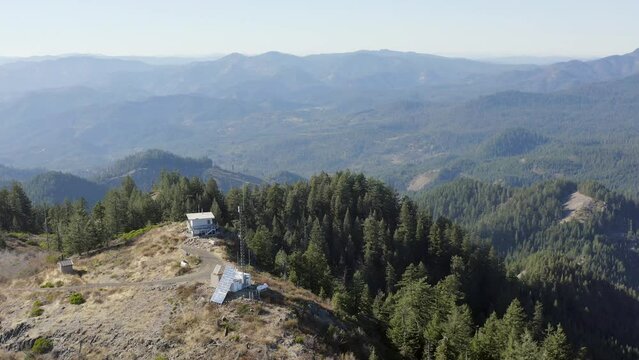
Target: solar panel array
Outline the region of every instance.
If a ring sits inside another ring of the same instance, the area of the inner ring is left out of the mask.
[[[234,268],[230,266],[226,267],[217,287],[211,298],[211,302],[213,302],[218,304],[222,304],[233,282],[236,272]]]

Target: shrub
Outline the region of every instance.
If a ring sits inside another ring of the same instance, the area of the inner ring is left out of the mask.
[[[26,243],[29,245],[33,246],[40,247],[40,243],[37,241],[33,239],[28,239],[30,240],[26,240]]]
[[[200,257],[191,255],[186,258],[188,259],[186,259],[190,266],[191,265],[196,266],[200,264],[201,262],[201,261]]]
[[[10,232],[9,235],[10,236],[14,238],[18,239],[22,241],[26,241],[28,240],[30,235],[28,233],[22,232]]]
[[[168,360],[168,357],[165,355],[157,355],[155,358],[155,360]]]
[[[43,305],[43,304],[40,300],[36,300],[35,302],[34,300],[33,307],[39,307]]]
[[[247,315],[251,310],[250,306],[247,304],[243,303],[238,306],[236,311],[238,315],[243,316]]]
[[[156,225],[150,225],[143,228],[131,231],[127,233],[124,233],[118,236],[118,238],[126,242],[128,242],[142,235],[156,227]]]
[[[64,282],[60,280],[58,280],[57,282],[56,280],[55,287],[62,287],[64,284]]]
[[[297,344],[303,344],[304,342],[304,337],[300,335],[296,335],[293,341],[293,342]]]
[[[50,282],[46,282],[39,287],[41,288],[53,288],[54,286],[54,284]]]
[[[37,317],[43,314],[44,312],[44,310],[34,304],[29,314],[30,317]]]
[[[77,305],[79,305],[85,303],[85,300],[82,294],[75,292],[69,296],[69,300],[70,304]]]
[[[54,264],[56,264],[60,259],[60,255],[59,255],[55,253],[49,253],[51,254],[47,254],[46,259],[47,263]]]
[[[175,276],[181,276],[186,274],[190,272],[191,271],[190,267],[179,267],[177,271],[176,272]]]
[[[32,351],[37,354],[43,354],[47,353],[52,350],[53,346],[53,342],[49,339],[40,337],[40,338],[36,339],[32,347]]]
[[[290,330],[296,328],[298,324],[298,323],[297,319],[287,319],[289,320],[285,320],[283,324],[283,328],[286,330]]]

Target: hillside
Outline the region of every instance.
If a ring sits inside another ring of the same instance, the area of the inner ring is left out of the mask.
[[[347,330],[349,326],[335,318],[329,305],[318,297],[287,282],[274,279],[266,274],[256,274],[256,281],[269,283],[271,289],[264,294],[261,302],[236,300],[221,306],[206,304],[213,290],[208,284],[208,277],[214,266],[201,264],[190,271],[195,274],[207,267],[202,277],[194,280],[184,280],[176,274],[184,254],[181,249],[185,240],[181,225],[174,224],[152,230],[126,246],[91,256],[75,258],[76,269],[83,275],[60,275],[54,263],[46,263],[0,285],[3,289],[0,300],[3,310],[0,323],[0,356],[10,358],[13,352],[28,351],[37,337],[45,337],[53,342],[51,353],[54,357],[67,358],[82,356],[90,358],[113,356],[120,358],[153,358],[162,355],[172,359],[187,359],[213,356],[219,359],[235,359],[238,355],[249,358],[257,357],[311,359],[317,354],[335,358],[341,353],[340,347],[345,346],[356,352],[362,347],[349,340],[345,343],[334,341],[324,332],[329,325],[337,332]],[[0,252],[0,267],[12,268],[6,260],[19,255],[13,247],[9,252]],[[80,305],[70,305],[68,299],[70,292],[81,292],[86,302]],[[42,315],[29,316],[34,302],[38,302]],[[40,258],[46,253],[36,248],[30,248],[31,257]],[[35,287],[30,291],[6,291],[6,287]],[[40,285],[47,282],[62,285],[51,289],[40,289]],[[156,283],[142,283],[153,279],[169,279]],[[122,273],[124,263],[131,271]],[[14,241],[12,246],[20,247],[19,241]],[[344,358],[355,358],[352,352]]]
[[[482,183],[474,180],[462,179],[425,192],[417,201],[438,216],[446,216],[466,224],[469,231],[491,243],[497,251],[506,256],[507,267],[511,274],[530,286],[538,286],[538,296],[544,304],[564,304],[553,308],[552,313],[573,333],[595,344],[596,348],[605,347],[606,340],[597,338],[598,334],[605,333],[623,341],[635,342],[639,339],[627,336],[635,324],[636,315],[625,317],[624,312],[636,314],[639,309],[639,281],[639,258],[636,251],[639,241],[634,225],[638,220],[637,203],[592,182],[576,183],[555,180],[520,189]],[[609,358],[603,352],[594,358]]]
[[[128,176],[132,178],[140,188],[150,191],[154,182],[163,171],[175,171],[187,177],[199,177],[207,170],[213,166],[211,160],[204,158],[198,159],[182,157],[176,155],[165,151],[157,150],[148,150],[130,155],[114,162],[104,169],[100,171],[96,178],[98,182],[110,187],[115,187],[119,186],[123,179]]]
[[[146,150],[126,157],[113,163],[106,168],[99,171],[96,177],[96,181],[111,188],[119,186],[125,177],[131,177],[138,187],[146,191],[150,191],[162,172],[176,172],[185,177],[197,177],[205,180],[214,179],[221,190],[226,192],[233,188],[241,187],[246,184],[258,185],[264,182],[261,179],[251,176],[223,169],[218,166],[214,166],[209,158],[196,158],[183,157],[161,150]]]
[[[25,190],[32,202],[39,204],[58,204],[64,202],[65,200],[74,201],[82,198],[86,200],[89,205],[94,204],[104,196],[108,189],[104,186],[71,174],[55,172],[46,172],[36,176],[25,184]]]
[[[0,188],[11,186],[12,182],[17,181],[22,183],[30,200],[36,204],[60,204],[66,200],[73,201],[83,198],[91,206],[104,197],[108,189],[119,187],[125,178],[130,177],[141,190],[151,191],[156,181],[163,172],[175,172],[182,176],[191,178],[195,177],[205,181],[212,179],[216,181],[218,188],[224,192],[247,185],[260,185],[266,183],[262,179],[248,175],[223,169],[218,166],[213,166],[211,160],[207,158],[196,158],[182,157],[162,150],[148,150],[133,154],[117,161],[106,167],[86,172],[89,179],[65,172],[38,170],[23,170],[0,166]],[[287,179],[298,179],[294,173],[283,173],[278,179],[285,183]]]
[[[297,182],[306,180],[305,178],[298,174],[287,171],[281,171],[271,175],[267,179],[268,183],[289,184],[293,184]]]
[[[521,71],[498,75],[499,81],[503,83],[510,83],[512,87],[523,91],[544,92],[549,92],[566,89],[580,85],[607,81],[619,79],[639,73],[639,48],[628,54],[610,56],[590,61],[583,61],[575,60],[553,64],[527,71]]]
[[[111,76],[120,72],[136,72],[148,70],[150,66],[141,62],[124,60],[77,56],[56,58],[44,58],[39,61],[18,61],[6,63],[0,66],[0,95],[11,94],[17,94],[42,89],[68,87],[91,84],[95,85],[105,81]]]
[[[0,183],[9,183],[12,181],[17,181],[21,182],[29,180],[35,176],[44,172],[46,170],[38,169],[21,169],[5,166],[0,164]]]
[[[615,284],[620,284],[639,291],[639,258],[634,250],[638,238],[632,225],[639,221],[636,202],[595,183],[585,182],[580,184],[558,180],[541,183],[525,188],[510,188],[482,183],[474,180],[462,179],[422,193],[417,201],[438,216],[445,216],[465,224],[480,236],[490,241],[495,248],[503,254],[521,254],[525,257],[540,251],[559,251],[563,255],[579,262],[581,267]]]
[[[223,169],[217,166],[213,166],[213,167],[205,171],[202,176],[205,179],[214,179],[222,191],[227,192],[233,188],[240,188],[245,185],[259,185],[264,184],[263,180],[256,177]]]
[[[480,153],[484,156],[488,158],[519,155],[524,154],[549,141],[544,137],[522,128],[518,128],[516,129],[508,129],[486,140],[480,147]]]

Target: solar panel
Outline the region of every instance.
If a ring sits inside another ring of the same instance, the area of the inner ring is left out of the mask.
[[[215,291],[212,296],[210,301],[218,304],[222,304],[233,282],[236,272],[235,268],[230,266],[226,267],[222,276]]]

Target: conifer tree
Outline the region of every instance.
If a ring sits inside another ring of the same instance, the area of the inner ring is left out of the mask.
[[[545,332],[547,334],[542,346],[542,358],[545,360],[567,360],[571,358],[571,350],[566,336],[560,324],[554,331],[550,324]]]

